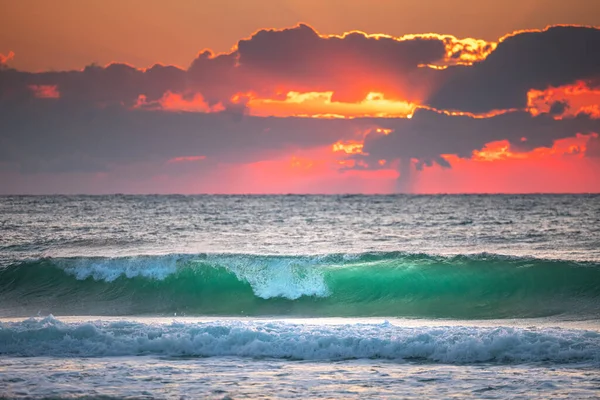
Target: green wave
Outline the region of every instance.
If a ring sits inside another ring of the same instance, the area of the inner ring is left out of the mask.
[[[70,258],[30,260],[12,264],[0,270],[0,316],[32,315],[39,312],[57,315],[191,315],[365,317],[369,316],[473,319],[539,317],[557,315],[600,316],[600,265],[595,263],[508,257],[488,254],[447,257],[418,254],[392,253],[371,253],[358,255],[298,256],[219,255],[215,254],[150,256],[112,258]]]

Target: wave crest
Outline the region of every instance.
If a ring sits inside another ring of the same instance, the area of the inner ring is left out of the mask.
[[[38,312],[77,315],[122,315],[186,313],[190,315],[287,315],[310,316],[373,316],[475,318],[538,317],[560,314],[600,316],[600,264],[567,261],[509,257],[486,254],[448,257],[399,253],[368,253],[355,255],[336,254],[321,256],[271,256],[223,254],[174,255],[109,258],[69,258],[33,260],[19,263],[0,269],[0,293],[4,300],[0,307],[0,315],[30,315]]]
[[[189,356],[205,357],[216,356],[265,357],[305,360],[375,359],[414,360],[455,364],[484,362],[505,363],[550,361],[556,363],[585,362],[600,363],[600,332],[552,328],[534,329],[499,327],[495,328],[477,327],[402,327],[387,323],[378,324],[319,325],[297,324],[282,322],[224,321],[193,323],[148,324],[134,321],[105,321],[66,323],[51,317],[33,318],[20,322],[0,323],[0,355],[80,357],[142,355]]]

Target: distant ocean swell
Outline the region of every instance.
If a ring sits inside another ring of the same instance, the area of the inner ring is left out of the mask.
[[[50,258],[15,262],[0,269],[0,316],[29,316],[38,312],[59,315],[214,315],[250,316],[269,315],[350,317],[373,316],[440,318],[505,318],[586,315],[597,318],[600,313],[600,264],[511,257],[486,254],[447,257],[393,252],[351,255],[337,254],[321,256],[277,256],[206,254],[123,257],[117,258]]]
[[[302,360],[384,359],[462,364],[483,362],[494,363],[549,362],[558,364],[575,362],[596,365],[600,364],[600,332],[547,328],[543,329],[466,327],[400,327],[385,322],[381,324],[325,325],[310,325],[271,321],[224,321],[193,323],[174,322],[167,324],[150,324],[124,320],[113,322],[105,321],[65,323],[51,316],[44,318],[33,318],[19,322],[0,323],[0,355],[24,356],[97,357],[103,356],[156,355],[179,357],[201,357],[220,356],[261,357]]]

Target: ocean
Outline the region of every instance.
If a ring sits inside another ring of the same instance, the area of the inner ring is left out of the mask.
[[[600,195],[385,195],[157,196],[110,195],[104,196],[0,196],[0,398],[103,398],[177,399],[214,398],[600,398]]]

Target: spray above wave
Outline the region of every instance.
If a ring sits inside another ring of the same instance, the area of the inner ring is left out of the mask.
[[[105,321],[64,323],[51,316],[44,318],[34,318],[19,322],[0,323],[0,355],[82,357],[139,355],[192,356],[205,357],[220,356],[263,357],[308,360],[355,359],[360,358],[402,360],[417,360],[456,364],[484,362],[507,363],[532,362],[548,362],[559,363],[586,362],[596,364],[600,361],[600,333],[592,331],[570,330],[549,328],[541,329],[465,327],[401,327],[390,324],[310,325],[279,322],[223,321],[196,323],[147,324],[133,321]]]
[[[65,315],[124,315],[147,314],[227,315],[366,316],[432,317],[451,318],[497,318],[550,316],[559,314],[597,317],[600,313],[600,264],[565,261],[507,257],[487,254],[448,257],[399,253],[366,253],[356,255],[296,256],[221,255],[215,254],[149,256],[113,258],[70,258],[33,260],[10,265],[0,270],[0,295],[3,300],[0,315],[30,315],[39,311]]]

